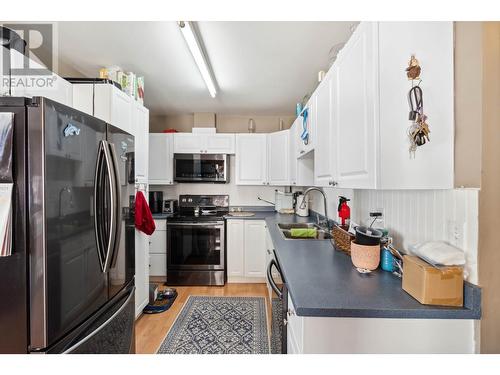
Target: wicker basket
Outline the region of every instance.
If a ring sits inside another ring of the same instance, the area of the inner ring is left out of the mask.
[[[331,241],[336,248],[350,255],[351,243],[352,240],[355,239],[355,236],[343,229],[337,225],[335,225],[332,231],[332,235],[333,237]]]

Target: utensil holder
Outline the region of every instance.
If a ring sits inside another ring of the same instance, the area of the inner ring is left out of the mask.
[[[351,258],[352,262],[355,267],[360,268],[371,270],[374,270],[378,268],[380,261],[380,245],[374,245],[370,246],[366,245],[360,245],[353,241],[351,243]]]

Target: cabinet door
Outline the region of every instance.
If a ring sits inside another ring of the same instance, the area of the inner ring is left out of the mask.
[[[115,126],[129,133],[129,134],[133,134],[132,120],[132,116],[133,100],[129,95],[118,89],[113,87],[112,93],[111,114],[111,118],[110,123]]]
[[[335,123],[338,124],[338,133],[336,145],[339,188],[376,188],[377,149],[376,151],[378,131],[378,81],[377,77],[378,67],[378,36],[376,23],[362,21],[337,58],[336,86],[333,92],[334,100],[334,106],[333,110]]]
[[[135,282],[136,290],[135,295],[136,317],[140,315],[145,306],[148,304],[149,298],[149,254],[148,250],[149,246],[149,241],[148,236],[137,230],[135,232]]]
[[[245,277],[264,277],[266,269],[266,227],[264,221],[256,220],[245,220],[244,223],[245,228],[244,243],[244,257]]]
[[[334,125],[332,119],[332,78],[334,74],[335,67],[332,67],[323,81],[317,89],[316,102],[316,140],[314,156],[315,186],[330,186],[334,185],[335,171],[334,165],[335,165],[332,155],[335,149],[333,141],[335,140],[334,131]]]
[[[166,237],[167,235],[165,230],[157,230],[150,236],[149,241],[149,253],[152,254],[166,254],[167,250],[167,239]]]
[[[244,277],[244,231],[245,229],[243,220],[227,220],[227,273],[228,277]]]
[[[208,134],[204,136],[206,145],[205,150],[206,153],[219,154],[235,154],[235,134]]]
[[[316,92],[314,92],[305,107],[303,111],[299,117],[298,136],[298,151],[299,157],[303,156],[313,150],[315,146],[316,128],[316,115],[315,108],[316,96]],[[302,135],[305,129],[307,129],[308,137],[306,140],[302,139]]]
[[[178,133],[174,135],[174,153],[205,153],[206,149],[206,143],[204,138],[207,135],[200,135],[188,133]]]
[[[277,132],[268,134],[268,181],[270,185],[276,185],[281,186],[286,185],[290,185],[289,166],[290,162],[289,145],[290,133],[289,129]]]
[[[173,142],[173,134],[150,133],[149,136],[149,166],[148,171],[150,184],[163,185],[173,184],[173,154],[172,150]]]
[[[166,254],[150,254],[149,259],[149,272],[150,276],[166,276],[167,274],[167,263]]]
[[[299,119],[297,118],[293,123],[289,129],[290,133],[289,146],[289,157],[290,161],[289,166],[289,171],[290,181],[291,185],[297,185],[297,136],[298,132],[297,128]]]
[[[133,114],[134,112],[133,120],[133,124],[135,139],[135,176],[147,179],[148,177],[149,142],[149,111],[139,103],[134,103]]]
[[[240,135],[236,135],[236,156],[235,160],[236,164],[236,185],[264,185],[268,184],[267,177],[267,134],[242,134]]]

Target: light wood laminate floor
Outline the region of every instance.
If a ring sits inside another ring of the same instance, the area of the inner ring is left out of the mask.
[[[270,332],[270,308],[269,301],[267,297],[267,289],[266,284],[227,284],[222,287],[205,287],[201,286],[185,287],[176,287],[178,295],[174,303],[168,311],[158,314],[142,314],[136,322],[135,332],[136,336],[135,340],[136,350],[136,354],[154,354],[166,336],[170,328],[190,295],[207,296],[237,296],[260,297],[266,297],[266,301],[268,321],[268,332]]]

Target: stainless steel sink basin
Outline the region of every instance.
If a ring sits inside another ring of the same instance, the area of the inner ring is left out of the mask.
[[[321,227],[314,223],[278,223],[277,225],[282,235],[285,240],[326,240],[332,238],[331,234]],[[317,236],[313,238],[291,237],[291,229],[295,228],[304,229],[313,228],[317,229]]]

